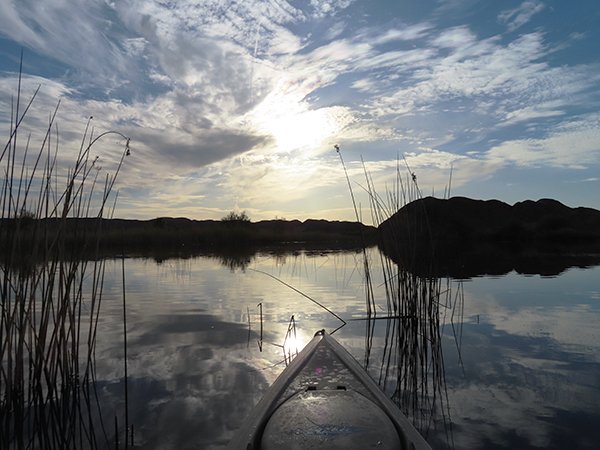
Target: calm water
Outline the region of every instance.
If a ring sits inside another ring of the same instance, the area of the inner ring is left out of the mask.
[[[284,367],[282,345],[290,319],[294,315],[299,347],[307,343],[315,331],[325,328],[330,332],[339,326],[340,321],[298,293],[262,272],[271,274],[323,304],[347,320],[365,318],[364,285],[361,254],[350,252],[299,253],[282,255],[259,254],[250,260],[245,270],[231,269],[217,258],[168,259],[160,262],[150,259],[125,259],[127,312],[129,421],[134,425],[136,447],[152,449],[223,448],[247,414]],[[433,449],[597,449],[600,435],[600,267],[584,269],[572,268],[557,277],[522,276],[513,272],[503,276],[449,282],[453,298],[461,298],[456,307],[442,309],[443,389],[433,421],[419,422]],[[122,288],[121,260],[108,262],[96,358],[99,395],[108,435],[112,435],[115,411],[120,423],[124,423],[124,380]],[[354,320],[333,335],[360,361],[364,362],[366,321]],[[385,332],[385,320],[376,323],[369,369],[373,377],[378,377]],[[385,307],[377,254],[370,250],[380,313]],[[259,351],[260,320],[258,303],[263,305],[263,347]],[[392,394],[394,385],[388,382],[387,389]]]

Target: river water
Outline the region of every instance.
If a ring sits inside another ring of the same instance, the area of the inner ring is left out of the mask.
[[[292,315],[296,341],[286,340],[287,352],[302,348],[320,328],[333,332],[342,322],[306,297],[317,301],[348,322],[333,335],[364,365],[367,345],[370,350],[368,369],[375,379],[381,380],[381,357],[388,331],[386,320],[366,321],[364,261],[361,251],[299,251],[291,252],[262,252],[241,261],[218,257],[167,258],[163,259],[131,258],[107,261],[96,354],[98,397],[109,442],[114,442],[114,415],[124,449],[125,397],[125,366],[127,370],[127,410],[135,448],[154,449],[223,449],[241,422],[285,366],[283,345]],[[557,276],[521,275],[513,271],[504,275],[440,281],[445,300],[439,299],[440,365],[431,395],[437,394],[437,401],[419,404],[418,411],[406,411],[434,449],[597,449],[600,436],[600,266],[584,268],[571,267]],[[386,304],[380,256],[375,248],[368,251],[378,316],[386,316]],[[125,277],[127,358],[125,365],[123,340],[123,264]],[[393,368],[386,378],[385,389],[391,395],[395,389]]]

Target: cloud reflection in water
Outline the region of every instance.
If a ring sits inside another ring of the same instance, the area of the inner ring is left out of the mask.
[[[302,337],[311,336],[315,329],[331,327],[329,315],[280,284],[254,273],[233,272],[212,259],[198,258],[182,262],[163,262],[159,265],[145,260],[127,259],[130,422],[135,425],[135,445],[145,449],[190,448],[222,448],[283,367],[281,349],[269,343],[282,343],[290,316],[294,314]],[[600,315],[596,283],[599,267],[584,270],[568,270],[557,278],[523,277],[514,273],[498,278],[477,278],[464,283],[465,306],[462,319],[461,366],[447,318],[444,334],[444,355],[446,380],[455,449],[543,449],[597,448],[600,413]],[[301,253],[286,260],[264,257],[252,260],[250,267],[270,271],[345,316],[359,316],[364,307],[362,280],[356,269],[355,255],[308,255]],[[122,408],[122,350],[117,347],[122,331],[118,281],[107,281],[102,333],[99,337],[97,361],[103,403]],[[364,353],[364,323],[354,321],[335,335],[360,361]],[[256,344],[259,327],[256,305],[262,302],[265,309],[265,352],[259,353]],[[448,448],[442,425],[429,431],[428,439],[436,450]],[[383,345],[385,322],[378,321],[374,340],[375,354]],[[253,330],[248,334],[248,310]]]

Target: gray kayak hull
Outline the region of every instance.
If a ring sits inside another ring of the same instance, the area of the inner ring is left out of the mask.
[[[401,412],[382,391],[356,360],[333,338],[321,330],[279,376],[239,429],[227,448],[231,450],[268,450],[280,448],[287,450],[303,450],[315,448],[347,449],[375,447],[381,449],[432,450],[429,445]]]

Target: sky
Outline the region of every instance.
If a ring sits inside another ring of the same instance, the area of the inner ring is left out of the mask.
[[[600,5],[597,0],[557,1],[419,0],[239,0],[0,0],[0,127],[4,143],[9,140],[11,113],[18,87],[20,56],[23,50],[21,97],[23,103],[41,88],[21,127],[30,133],[31,147],[40,146],[51,114],[60,101],[55,123],[59,139],[61,171],[73,165],[90,117],[95,136],[110,129],[131,138],[131,154],[125,160],[114,188],[119,193],[114,217],[145,220],[165,216],[217,220],[231,211],[245,211],[252,220],[281,219],[371,220],[368,186],[384,200],[400,191],[398,176],[407,195],[464,196],[479,199],[499,199],[510,204],[529,199],[554,198],[571,207],[585,206],[600,209]],[[111,134],[93,146],[103,173],[114,172],[124,144]],[[412,173],[420,193],[408,192]],[[29,157],[24,163],[31,172],[35,160]]]

